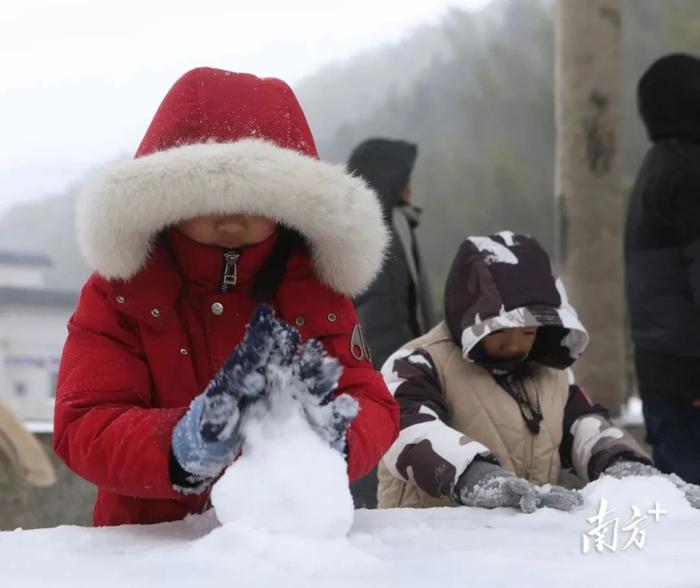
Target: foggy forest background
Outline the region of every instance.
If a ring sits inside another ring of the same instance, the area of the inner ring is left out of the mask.
[[[452,9],[438,25],[421,27],[400,43],[356,55],[343,63],[330,64],[293,87],[309,119],[322,159],[343,163],[355,145],[369,136],[403,138],[419,144],[419,155],[413,179],[414,201],[425,210],[419,234],[437,301],[456,246],[469,234],[485,234],[504,229],[526,232],[538,238],[551,253],[554,249],[555,222],[553,189],[555,141],[554,110],[554,33],[552,3],[544,0],[496,0],[477,14]],[[694,0],[625,0],[624,4],[623,37],[624,116],[623,159],[624,190],[628,191],[649,143],[637,114],[635,99],[636,81],[650,63],[660,55],[674,51],[700,53],[700,4]],[[47,271],[47,285],[53,289],[77,291],[88,274],[78,251],[72,228],[75,186],[60,194],[12,208],[0,218],[0,249],[48,254],[56,265]]]

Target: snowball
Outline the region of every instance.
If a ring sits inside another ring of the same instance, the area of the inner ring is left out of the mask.
[[[223,525],[241,524],[273,533],[301,535],[312,538],[329,539],[347,536],[353,522],[353,502],[350,492],[344,456],[329,447],[310,427],[298,402],[282,390],[272,396],[270,411],[261,416],[253,415],[245,425],[246,440],[242,455],[213,487],[211,497],[218,518]]]

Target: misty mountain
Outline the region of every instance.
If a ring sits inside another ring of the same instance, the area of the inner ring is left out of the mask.
[[[44,276],[47,287],[51,289],[71,291],[77,291],[90,273],[82,260],[75,237],[74,220],[74,193],[72,189],[65,194],[13,207],[0,219],[0,250],[45,254],[53,261],[54,267],[46,270]]]
[[[479,12],[451,11],[437,28],[447,46],[443,46],[408,90],[390,92],[378,100],[384,89],[367,94],[379,86],[376,79],[351,78],[344,87],[338,79],[334,91],[351,104],[361,105],[363,100],[378,104],[372,111],[356,106],[353,113],[337,119],[335,132],[328,132],[328,125],[314,129],[322,158],[344,162],[355,145],[369,136],[403,138],[419,143],[419,155],[413,179],[414,198],[425,210],[420,233],[434,286],[439,294],[455,249],[466,235],[489,233],[507,228],[535,235],[551,253],[554,249],[554,163],[555,159],[553,2],[546,0],[495,0]],[[637,114],[635,99],[637,80],[652,61],[664,53],[675,51],[700,52],[700,4],[691,0],[625,0],[623,4],[623,170],[625,191],[629,188],[649,143]],[[393,79],[411,79],[413,62],[398,52],[385,74]],[[311,83],[299,85],[302,102]],[[372,59],[370,54],[355,58],[361,64]],[[332,120],[316,109],[315,119]]]
[[[554,238],[553,192],[555,140],[553,78],[554,46],[552,2],[544,0],[496,0],[478,12],[450,11],[438,25],[421,27],[399,43],[357,55],[340,64],[329,64],[314,76],[297,84],[295,88],[315,135],[322,158],[344,162],[355,145],[371,135],[408,139],[420,145],[413,181],[414,199],[424,210],[424,220],[419,232],[435,289],[438,296],[456,246],[466,235],[487,233],[508,228],[536,235],[551,252]],[[646,67],[661,54],[673,51],[700,52],[700,4],[691,0],[624,0],[623,25],[624,142],[623,167],[626,188],[631,184],[648,143],[637,116],[634,98],[637,80]],[[86,275],[74,241],[72,193],[15,208],[0,218],[0,248],[47,253],[57,265],[47,276],[52,286],[77,289]]]

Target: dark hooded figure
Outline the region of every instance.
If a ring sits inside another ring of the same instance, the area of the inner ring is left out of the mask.
[[[688,55],[674,54],[659,59],[643,74],[638,87],[638,102],[640,114],[652,143],[640,170],[631,196],[626,231],[627,294],[630,313],[640,396],[643,401],[648,440],[653,446],[654,461],[662,471],[675,473],[690,482],[700,483],[700,59]]]
[[[374,138],[361,143],[353,152],[348,163],[348,171],[363,178],[379,195],[386,221],[392,232],[392,244],[382,271],[365,294],[355,300],[357,311],[376,367],[380,368],[389,355],[409,340],[427,331],[435,322],[433,305],[420,254],[415,237],[415,230],[419,223],[421,210],[411,204],[410,180],[417,155],[417,146],[404,141]]]
[[[357,146],[350,157],[347,167],[349,172],[364,179],[379,195],[387,225],[390,229],[392,238],[383,269],[365,294],[354,301],[375,366],[378,370],[389,356],[408,341],[426,332],[435,324],[434,309],[429,287],[415,236],[415,230],[419,223],[421,210],[410,203],[411,191],[410,182],[417,155],[417,145],[403,141],[378,138],[371,138]],[[356,506],[372,508],[376,505],[376,477],[374,473],[353,487]]]

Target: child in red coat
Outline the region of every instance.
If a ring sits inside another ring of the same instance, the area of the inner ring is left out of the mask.
[[[320,412],[308,409],[312,427],[347,456],[349,479],[360,478],[376,464],[397,436],[398,410],[380,375],[374,371],[349,297],[362,293],[380,267],[387,238],[376,196],[365,184],[342,169],[319,161],[309,127],[291,89],[282,81],[206,68],[191,70],[176,82],[161,104],[133,160],[117,163],[91,175],[78,198],[77,227],[81,249],[95,273],[89,278],[71,321],[60,367],[55,413],[55,449],[69,467],[99,487],[94,516],[95,525],[165,522],[208,509],[210,485],[235,458],[243,442],[240,424],[248,408],[265,397],[267,365],[273,358],[288,364],[319,405],[327,406],[325,421],[312,418]]]

